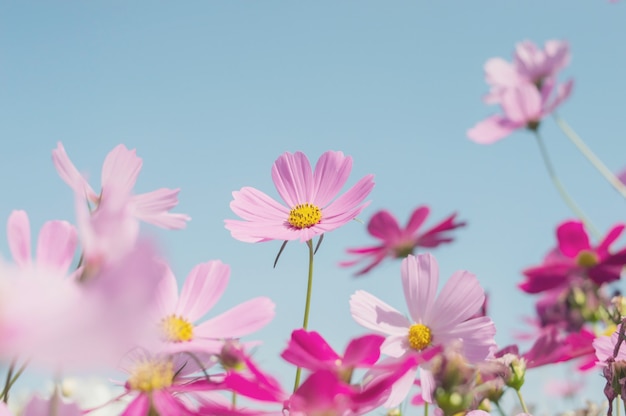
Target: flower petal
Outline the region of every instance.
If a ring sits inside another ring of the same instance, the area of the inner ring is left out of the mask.
[[[460,322],[466,321],[478,312],[481,308],[484,302],[485,296],[484,291],[475,275],[466,271],[457,271],[451,276],[442,289],[434,304],[432,313],[436,313],[436,316],[430,315],[428,325],[429,323],[434,334],[442,332],[446,332]]]
[[[78,236],[75,227],[66,221],[47,221],[42,227],[38,237],[36,261],[39,266],[49,267],[63,273],[67,272],[74,258],[75,253],[78,241]]]
[[[110,187],[113,186],[116,192],[124,194],[131,194],[142,166],[142,159],[136,156],[136,150],[128,150],[122,143],[108,153],[103,164],[101,176],[102,190],[103,195],[108,192]]]
[[[439,271],[437,262],[433,255],[427,253],[416,256],[410,255],[401,262],[401,273],[404,295],[411,317],[415,323],[424,323],[429,326],[433,318],[432,313],[440,311],[433,309],[439,282],[438,275]]]
[[[385,242],[398,238],[401,233],[400,227],[395,217],[387,210],[382,210],[375,213],[370,220],[367,227],[368,232],[374,237],[384,241]]]
[[[195,330],[198,337],[207,338],[217,338],[222,339],[239,338],[258,330],[263,327],[271,321],[275,314],[274,310],[275,306],[273,302],[268,298],[264,297],[257,297],[242,303],[211,319],[197,326]]]
[[[515,130],[523,126],[523,124],[515,123],[500,115],[493,115],[484,120],[479,122],[473,127],[467,131],[468,138],[473,141],[480,144],[492,144],[504,138],[509,135]]]
[[[218,260],[215,260],[199,264],[194,267],[188,275],[183,286],[176,311],[177,314],[192,322],[197,321],[211,309],[224,293],[230,277],[230,266]]]
[[[353,319],[361,325],[369,329],[388,335],[405,335],[410,324],[407,318],[395,309],[367,292],[360,290],[352,295],[350,299],[350,309]]]
[[[305,154],[301,152],[291,153],[287,152],[278,157],[272,168],[272,178],[277,190],[280,195],[290,208],[303,203],[312,203],[313,192],[314,186],[312,169],[309,161]]]
[[[15,210],[10,214],[7,224],[7,234],[10,251],[16,264],[23,266],[31,265],[31,238],[30,225],[27,213],[21,210]]]
[[[90,201],[96,201],[98,196],[87,182],[83,175],[82,176],[69,158],[61,142],[58,142],[57,147],[52,153],[53,163],[61,179],[69,185],[73,190],[76,193],[83,196]]]
[[[135,195],[132,198],[134,215],[139,219],[145,222],[167,229],[180,229],[185,228],[187,222],[191,218],[187,215],[167,212],[178,204],[178,200],[177,196],[180,190],[174,189],[161,188],[151,192]]]
[[[588,236],[581,221],[567,221],[559,226],[557,230],[557,237],[560,251],[567,257],[574,258],[583,250],[590,250],[591,248]]]
[[[313,176],[314,180],[314,189],[311,202],[320,207],[325,207],[340,191],[345,184],[348,178],[352,168],[352,158],[344,155],[341,151],[327,151],[321,156],[316,164]]]

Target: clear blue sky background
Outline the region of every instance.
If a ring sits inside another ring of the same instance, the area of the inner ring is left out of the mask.
[[[290,242],[275,270],[271,266],[281,243],[246,244],[232,239],[222,220],[235,217],[230,210],[231,192],[247,185],[256,187],[277,198],[270,175],[271,164],[282,152],[302,150],[314,161],[326,150],[341,150],[355,159],[350,185],[367,173],[375,174],[376,186],[361,217],[365,222],[377,209],[391,209],[403,223],[416,206],[427,203],[433,210],[428,226],[456,210],[469,225],[456,233],[456,243],[434,250],[444,279],[459,268],[476,273],[491,297],[489,310],[498,328],[497,340],[502,346],[512,341],[513,331],[526,328],[520,318],[533,313],[533,299],[516,290],[522,268],[539,263],[554,241],[554,226],[572,216],[549,181],[532,136],[522,131],[492,146],[480,146],[466,139],[466,130],[495,110],[480,102],[486,90],[482,67],[487,59],[498,55],[510,60],[515,43],[526,38],[540,44],[552,38],[569,40],[574,58],[562,77],[575,77],[574,93],[560,112],[613,171],[626,167],[624,100],[626,55],[625,5],[600,0],[572,1],[558,0],[423,2],[419,1],[297,1],[84,2],[6,1],[0,3],[0,175],[3,179],[0,219],[16,208],[28,210],[35,231],[46,219],[74,219],[72,194],[53,169],[50,152],[61,140],[73,161],[97,183],[103,157],[119,142],[135,149],[145,162],[136,189],[139,193],[161,187],[181,187],[179,211],[193,216],[187,230],[172,232],[143,228],[157,236],[180,281],[196,263],[218,258],[232,266],[231,284],[213,314],[259,294],[271,297],[277,305],[276,320],[251,338],[265,341],[256,357],[289,387],[294,373],[277,358],[292,330],[301,325],[307,266],[306,245]],[[346,248],[372,244],[363,225],[353,222],[327,236],[316,258],[311,328],[320,331],[340,351],[351,336],[366,332],[350,319],[348,296],[363,288],[405,312],[398,262],[388,262],[364,278],[353,279],[352,270],[336,268]],[[541,128],[561,180],[601,231],[626,218],[625,202],[601,178],[550,120]],[[545,374],[528,387],[540,392]],[[586,396],[601,398],[597,389]],[[9,255],[4,238],[1,253]]]

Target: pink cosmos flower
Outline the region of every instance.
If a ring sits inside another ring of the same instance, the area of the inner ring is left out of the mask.
[[[527,368],[533,368],[556,363],[569,361],[575,359],[581,359],[578,368],[581,371],[588,370],[594,366],[590,359],[594,352],[592,343],[596,337],[594,333],[584,328],[579,332],[564,334],[555,325],[540,329],[539,335],[529,350],[521,356],[527,361]]]
[[[78,194],[86,198],[89,202],[99,205],[102,200],[108,198],[113,183],[116,192],[120,192],[126,195],[131,193],[142,166],[142,159],[136,156],[136,150],[129,150],[122,144],[115,147],[106,157],[102,168],[101,179],[101,193],[96,193],[84,177],[73,164],[69,158],[62,144],[59,142],[52,155],[54,165],[62,179]],[[180,189],[171,189],[161,188],[148,193],[133,195],[131,202],[132,215],[139,220],[167,229],[182,229],[191,218],[184,214],[172,213],[168,212],[178,204],[177,196]]]
[[[179,297],[176,279],[170,269],[166,267],[166,272],[157,293],[158,305],[158,317],[162,334],[167,343],[167,351],[186,351],[216,354],[222,349],[223,340],[242,337],[260,329],[274,318],[274,303],[267,297],[257,297],[232,308],[213,318],[197,323],[216,303],[225,291],[230,275],[230,267],[220,261],[215,260],[196,265],[186,278]]]
[[[234,198],[230,205],[234,213],[244,220],[225,220],[225,225],[233,237],[244,242],[262,242],[272,240],[293,240],[308,241],[316,236],[340,227],[356,217],[369,203],[362,203],[374,186],[373,175],[365,176],[346,192],[333,201],[348,179],[352,166],[352,158],[338,151],[327,151],[319,159],[313,172],[308,158],[301,152],[283,154],[275,162],[272,168],[272,177],[277,190],[287,206],[282,205],[261,191],[247,186],[233,193]]]
[[[186,394],[207,391],[211,391],[223,388],[223,384],[192,376],[200,369],[189,356],[181,354],[165,355],[134,352],[127,357],[128,362],[124,369],[129,375],[128,379],[125,384],[126,392],[123,396],[134,396],[122,414],[122,416],[148,416],[152,414],[189,416],[198,415],[196,411],[192,410],[189,398],[185,397]]]
[[[605,366],[608,359],[613,357],[616,362],[621,361],[626,361],[626,342],[622,342],[616,356],[614,356],[614,351],[619,339],[619,335],[621,327],[621,323],[612,334],[608,336],[599,336],[593,341],[593,345],[598,364],[602,366]]]
[[[381,352],[392,357],[399,357],[411,352],[439,346],[444,346],[460,341],[462,354],[473,363],[489,357],[495,347],[495,326],[489,317],[484,316],[474,317],[483,305],[485,296],[484,292],[475,276],[469,272],[461,271],[454,273],[444,286],[440,294],[436,297],[439,282],[437,261],[431,254],[422,254],[417,256],[410,255],[402,261],[401,274],[405,297],[411,320],[392,307],[365,291],[357,291],[350,299],[351,313],[356,322],[367,328],[388,336],[381,347]],[[401,401],[407,394],[413,381],[406,376],[404,385],[395,387],[405,392],[404,397],[395,397]],[[422,379],[424,391],[429,390]],[[392,406],[397,403],[388,403],[386,405]]]
[[[543,118],[551,113],[570,96],[574,81],[571,80],[555,88],[555,82],[551,80],[546,80],[539,90],[534,84],[523,82],[507,88],[501,92],[499,101],[504,115],[493,115],[478,123],[466,133],[472,141],[481,144],[491,144],[504,138],[516,130],[525,128],[535,132]]]
[[[344,382],[349,384],[354,368],[369,368],[377,362],[380,356],[380,347],[384,341],[384,337],[372,334],[355,338],[350,341],[343,356],[336,353],[320,334],[314,331],[307,331],[303,329],[292,331],[291,338],[286,349],[282,352],[281,357],[294,365],[314,371],[325,370],[333,372]]]
[[[161,272],[154,261],[156,253],[152,247],[142,242],[125,257],[100,269],[87,282],[80,282],[73,277],[50,268],[15,268],[7,264],[0,264],[0,302],[2,306],[2,318],[0,322],[0,358],[9,360],[18,357],[28,357],[32,366],[50,369],[102,369],[116,362],[120,356],[138,341],[144,334],[147,313],[154,296],[154,286],[158,284]]]
[[[487,61],[484,68],[486,81],[491,87],[491,93],[484,99],[488,103],[499,103],[501,93],[507,89],[523,83],[529,83],[540,87],[546,79],[554,79],[560,70],[569,64],[570,58],[569,46],[566,41],[550,40],[545,43],[543,51],[530,41],[524,41],[517,44],[512,63],[500,58],[492,58]]]
[[[558,242],[558,246],[547,255],[542,265],[528,268],[522,272],[527,279],[519,285],[520,289],[528,293],[538,293],[565,285],[577,278],[588,278],[598,285],[619,280],[622,268],[626,263],[626,248],[614,253],[610,253],[610,247],[621,235],[626,225],[622,224],[614,225],[597,246],[592,246],[582,221],[566,221],[558,226],[556,233]]]
[[[362,275],[368,272],[388,257],[397,258],[403,258],[415,251],[419,247],[432,248],[454,240],[447,233],[452,230],[466,225],[466,222],[455,222],[456,214],[451,215],[433,227],[422,232],[418,232],[429,214],[430,210],[427,206],[420,206],[414,210],[405,228],[400,227],[395,217],[388,210],[381,210],[373,215],[368,224],[368,232],[374,237],[382,241],[380,245],[361,248],[347,249],[347,253],[358,255],[357,259],[339,263],[343,267],[350,267],[370,258],[370,263],[365,267],[357,272],[356,275]]]
[[[25,211],[15,210],[10,215],[7,224],[7,235],[9,246],[13,259],[17,265],[23,268],[37,268],[66,275],[74,258],[78,241],[76,228],[65,221],[47,221],[42,227],[38,236],[36,255],[34,264],[31,255],[31,235],[29,218]]]

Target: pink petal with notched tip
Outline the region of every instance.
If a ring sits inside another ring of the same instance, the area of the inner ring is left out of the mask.
[[[425,206],[420,206],[414,210],[410,217],[406,227],[404,231],[407,235],[414,235],[419,229],[423,224],[430,213],[429,207]]]
[[[78,241],[78,235],[74,226],[65,221],[48,221],[41,228],[38,238],[36,254],[36,262],[38,266],[51,268],[63,273],[67,272],[74,258]]]
[[[410,256],[401,261],[401,275],[404,295],[411,317],[415,323],[423,323],[430,326],[434,317],[431,316],[439,283],[439,270],[437,262],[431,254],[426,254],[418,257]]]
[[[76,168],[69,158],[61,142],[58,142],[57,147],[52,153],[53,164],[62,180],[72,188],[74,192],[92,202],[97,201],[98,195],[91,187],[82,174]]]
[[[480,144],[492,144],[508,136],[516,129],[523,127],[523,124],[515,123],[500,115],[493,115],[484,120],[479,122],[472,128],[467,131],[468,138],[473,141]]]
[[[350,312],[357,323],[369,329],[388,335],[405,335],[408,329],[411,324],[406,317],[394,308],[365,291],[359,290],[354,293],[350,299]]]
[[[238,338],[249,334],[260,329],[269,323],[273,318],[275,314],[274,310],[275,306],[273,302],[268,298],[264,297],[258,297],[240,304],[215,317],[197,325],[194,329],[195,336],[199,338],[212,338],[221,339]]]
[[[435,333],[442,330],[446,332],[459,323],[468,320],[480,310],[484,302],[485,296],[484,291],[475,275],[466,271],[457,271],[447,281],[438,296],[432,308],[432,313],[436,313],[436,316],[429,316],[428,324]]]
[[[128,150],[122,143],[108,153],[103,164],[101,176],[102,190],[103,197],[108,198],[109,187],[113,185],[115,192],[119,192],[125,194],[131,194],[142,166],[142,159],[136,156],[136,150]]]
[[[178,197],[179,189],[172,189],[162,188],[151,192],[135,195],[132,198],[132,203],[134,215],[139,219],[147,223],[160,227],[168,229],[181,229],[186,227],[186,223],[191,219],[188,215],[167,212],[178,204]]]
[[[318,160],[315,167],[314,176],[313,203],[320,207],[325,207],[341,190],[347,181],[352,168],[352,158],[339,151],[327,151]],[[328,179],[333,177],[333,181]]]
[[[388,210],[381,210],[374,214],[369,221],[367,228],[368,232],[374,237],[387,242],[400,236],[401,230],[397,220]]]
[[[272,179],[279,194],[290,208],[303,203],[312,203],[313,185],[313,175],[311,166],[309,161],[305,154],[301,152],[297,152],[294,154],[287,152],[280,156],[275,162],[272,168]]]
[[[584,225],[579,221],[569,221],[560,225],[557,230],[557,238],[560,251],[566,256],[570,258],[574,258],[583,250],[590,250],[591,248],[588,235],[584,228]]]
[[[371,334],[352,339],[347,346],[342,360],[343,365],[357,367],[374,365],[379,360],[381,346],[385,339],[384,337],[377,335]]]
[[[23,267],[31,264],[32,259],[31,254],[31,236],[30,225],[27,213],[21,210],[16,210],[11,213],[7,222],[7,236],[10,250],[15,263]]]
[[[307,331],[303,329],[292,331],[292,334],[286,349],[281,353],[281,357],[288,362],[297,366],[311,370],[316,370],[325,369],[331,366],[335,366],[335,362],[341,358],[332,348],[320,334],[314,331]]]
[[[214,260],[196,265],[188,275],[183,286],[175,313],[175,314],[183,317],[191,322],[197,321],[209,311],[217,302],[223,294],[229,281],[230,273],[230,266],[218,260]]]

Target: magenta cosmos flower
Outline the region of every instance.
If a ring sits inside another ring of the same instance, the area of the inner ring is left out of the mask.
[[[384,341],[384,337],[373,334],[366,335],[352,339],[346,348],[345,353],[341,357],[318,332],[299,329],[292,332],[291,338],[286,349],[282,352],[281,357],[296,366],[314,371],[325,370],[333,372],[346,383],[350,383],[353,371],[357,368],[369,368],[377,362],[380,356],[380,347]]]
[[[565,285],[578,278],[588,278],[598,285],[615,281],[620,279],[622,267],[626,264],[626,248],[614,253],[610,253],[610,246],[620,237],[626,225],[618,224],[612,228],[597,246],[592,246],[582,221],[566,221],[559,225],[556,232],[558,242],[558,246],[547,255],[542,265],[528,268],[522,272],[527,279],[518,286],[527,293],[538,293]]]
[[[352,167],[352,159],[339,151],[327,151],[319,159],[313,171],[306,155],[300,152],[283,154],[275,162],[272,168],[272,178],[279,194],[285,202],[286,206],[279,203],[261,191],[247,186],[233,193],[234,198],[230,205],[234,213],[244,220],[225,220],[225,225],[233,237],[243,242],[261,242],[273,240],[294,240],[307,241],[317,236],[340,227],[356,217],[369,203],[362,203],[374,186],[373,175],[366,175],[340,197],[334,199],[346,182]]]
[[[108,198],[108,193],[112,191],[126,195],[131,193],[142,166],[142,159],[136,156],[136,151],[127,149],[122,143],[115,147],[106,157],[102,168],[101,179],[101,193],[96,193],[70,160],[62,144],[59,142],[56,149],[52,151],[53,162],[60,176],[77,194],[85,196],[89,202],[99,205],[101,198]],[[178,204],[177,196],[180,189],[161,188],[154,191],[142,194],[133,195],[131,201],[131,208],[133,216],[142,221],[167,229],[182,229],[191,218],[184,214],[172,213],[168,212]]]
[[[381,210],[373,215],[368,224],[368,233],[382,242],[380,245],[361,248],[348,249],[347,252],[360,257],[354,260],[341,262],[339,266],[350,267],[364,261],[370,260],[369,264],[355,274],[362,275],[368,272],[388,257],[395,258],[403,258],[415,251],[418,247],[433,248],[445,243],[453,242],[453,238],[446,233],[467,224],[463,222],[456,222],[456,213],[451,215],[430,229],[420,232],[419,230],[430,213],[429,206],[420,206],[413,211],[405,228],[401,228],[396,218],[388,210]]]
[[[225,291],[230,275],[230,267],[220,261],[210,261],[195,266],[187,277],[179,296],[176,278],[168,267],[158,290],[158,318],[160,322],[161,334],[166,343],[166,349],[171,352],[180,351],[201,352],[211,354],[217,354],[221,351],[224,340],[242,337],[260,329],[274,318],[274,304],[269,298],[259,297],[251,299],[203,322],[199,322],[217,302]]]

